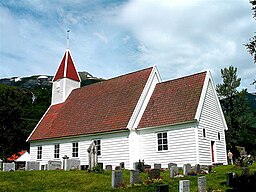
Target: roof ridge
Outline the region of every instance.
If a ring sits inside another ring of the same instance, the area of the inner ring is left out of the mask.
[[[125,76],[131,75],[137,73],[151,69],[153,69],[153,67],[147,67],[149,68],[142,69],[138,71],[135,71],[125,74],[115,77],[108,79],[98,82],[88,85],[81,87],[80,89],[84,89],[85,87],[89,88],[88,87],[96,86],[103,83],[108,82],[115,79],[124,77]],[[78,91],[79,89],[74,89],[72,92]]]
[[[207,70],[193,74],[184,76],[178,77],[174,79],[169,79],[171,80],[164,81],[158,84],[162,84],[167,83],[172,81],[176,81],[180,80],[194,76],[201,75],[199,74],[207,73]]]

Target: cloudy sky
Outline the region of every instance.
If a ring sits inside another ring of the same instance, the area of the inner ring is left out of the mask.
[[[248,0],[134,0],[127,1],[113,0],[5,0],[0,0],[0,78],[19,76],[29,76],[39,74],[54,75],[66,48],[66,31],[70,28],[70,43],[69,47],[73,56],[78,71],[87,71],[96,77],[109,78],[155,65],[157,66],[163,80],[167,80],[209,69],[212,73],[216,84],[221,83],[220,69],[232,65],[238,68],[238,76],[242,78],[241,88],[246,88],[251,92],[255,92],[255,88],[250,84],[255,77],[256,67],[253,63],[252,58],[247,52],[243,44],[247,42],[249,38],[253,36],[256,29],[256,22],[252,17],[251,6]]]

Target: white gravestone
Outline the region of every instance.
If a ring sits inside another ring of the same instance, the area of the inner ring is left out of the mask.
[[[198,192],[206,192],[206,177],[204,176],[200,176],[202,177],[198,177]]]
[[[27,161],[26,164],[25,170],[29,171],[32,170],[40,170],[40,162],[32,161]]]
[[[170,178],[172,178],[178,174],[178,170],[177,166],[172,166],[170,169]]]
[[[191,164],[184,164],[183,167],[183,175],[187,176],[190,172],[191,174]]]
[[[7,172],[10,171],[15,171],[15,163],[14,162],[12,163],[3,163],[3,171]]]
[[[119,169],[118,171],[113,170],[112,173],[112,187],[115,188],[116,188],[122,185],[122,173]]]
[[[70,170],[80,170],[80,160],[74,159],[66,159],[62,160],[64,161],[64,169],[65,171]]]
[[[47,170],[60,170],[62,166],[62,162],[60,161],[48,161]]]
[[[180,180],[179,183],[179,192],[190,192],[190,181],[188,180]]]

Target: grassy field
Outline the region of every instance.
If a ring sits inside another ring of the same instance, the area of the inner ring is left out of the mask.
[[[148,185],[135,186],[131,187],[129,184],[129,171],[123,171],[123,176],[124,184],[125,188],[113,189],[111,186],[111,171],[107,171],[103,174],[89,173],[86,171],[64,171],[61,170],[57,171],[27,171],[5,172],[0,172],[0,191],[14,192],[19,191],[30,192],[40,191],[55,192],[96,191],[102,192],[105,191],[144,191],[142,192],[150,191],[154,191],[157,183],[153,183]],[[227,166],[219,166],[213,168],[213,173],[206,175],[207,183],[207,187],[208,191],[225,191],[229,189],[226,185],[227,172],[232,172],[241,173],[242,170],[243,169],[232,165]],[[166,172],[161,172],[162,180],[163,184],[169,184],[169,191],[178,191],[179,180],[184,179],[189,179],[192,192],[197,192],[197,178],[202,175],[193,176],[189,176],[181,178],[177,178],[169,179],[169,171],[164,171]],[[256,172],[256,163],[250,166],[250,172]],[[144,182],[147,178],[147,173],[142,173],[141,177]]]

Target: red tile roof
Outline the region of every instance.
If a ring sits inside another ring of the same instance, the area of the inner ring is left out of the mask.
[[[193,75],[169,81],[157,84],[141,120],[139,124],[138,128],[153,127],[157,126],[166,125],[190,121],[194,120],[201,94],[206,74],[205,72]]]
[[[54,77],[53,81],[55,81],[62,78],[66,78],[65,77],[73,80],[81,82],[80,81],[80,79],[76,69],[72,58],[69,49],[67,49],[63,57],[60,65]]]
[[[142,70],[132,73],[94,84],[77,89],[73,91],[64,103],[51,106],[50,108],[29,139],[29,141],[46,139],[82,135],[104,132],[123,130],[127,129],[127,124],[130,119],[141,94],[152,70],[152,68]]]
[[[18,154],[13,154],[11,157],[7,158],[7,161],[14,161],[18,159],[20,157],[28,151],[25,150],[23,150],[17,153]]]

